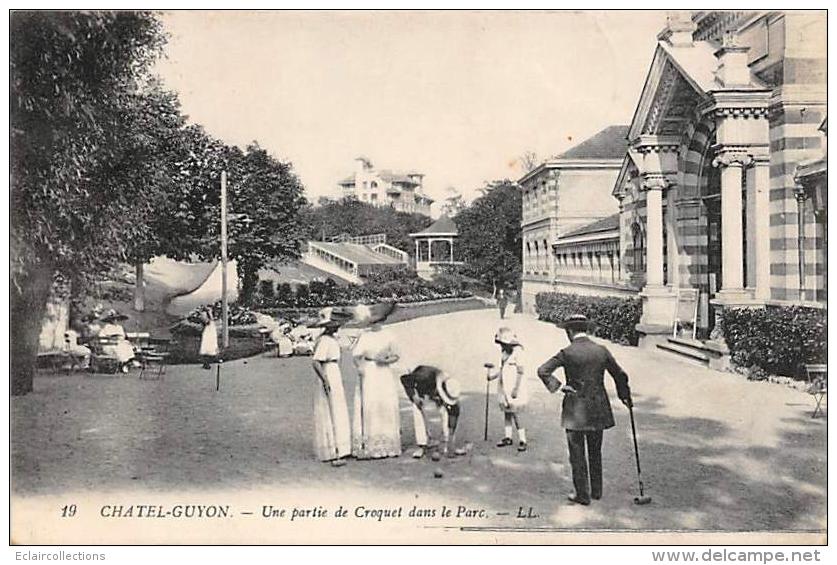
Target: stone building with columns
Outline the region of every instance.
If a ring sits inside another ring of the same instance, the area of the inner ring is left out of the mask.
[[[619,292],[620,288],[609,288],[612,284],[609,278],[599,277],[600,263],[604,259],[606,271],[618,263],[618,253],[612,254],[617,247],[612,233],[608,244],[602,244],[600,230],[594,228],[590,234],[575,233],[573,238],[561,241],[560,237],[618,212],[617,202],[609,195],[621,166],[627,147],[626,138],[628,127],[617,125],[608,127],[561,154],[540,164],[518,180],[522,194],[522,306],[525,312],[534,312],[535,296],[541,292],[557,291],[587,294],[610,294]]]
[[[644,343],[657,343],[670,334],[678,289],[698,289],[698,334],[709,336],[723,307],[822,303],[825,298],[825,198],[811,205],[815,189],[801,190],[800,183],[816,184],[817,165],[810,160],[822,157],[822,136],[818,130],[826,117],[826,12],[737,12],[673,13],[661,33],[627,137],[629,147],[612,193],[619,202],[622,262],[625,278],[640,290],[644,311],[638,329]]]

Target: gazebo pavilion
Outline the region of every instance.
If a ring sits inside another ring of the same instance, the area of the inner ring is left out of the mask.
[[[455,224],[448,216],[442,216],[424,230],[409,235],[415,240],[416,247],[415,252],[415,263],[417,272],[421,277],[430,278],[437,266],[461,264],[461,261],[455,261],[454,244],[459,235]]]

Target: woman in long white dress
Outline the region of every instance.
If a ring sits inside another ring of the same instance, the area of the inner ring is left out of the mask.
[[[217,328],[213,317],[211,308],[208,308],[202,313],[201,318],[204,323],[204,327],[202,331],[199,350],[199,354],[203,359],[203,368],[208,370],[211,369],[211,362],[217,360],[219,352]]]
[[[110,338],[114,343],[102,346],[102,352],[117,359],[121,371],[127,374],[129,365],[135,359],[135,351],[132,344],[127,340],[127,336],[123,326],[118,322],[128,318],[112,309],[103,318],[103,323],[98,333],[98,337]]]
[[[369,330],[361,334],[353,349],[352,353],[358,372],[358,380],[355,393],[352,434],[352,454],[359,459],[373,459],[400,456],[401,450],[400,416],[396,377],[393,370],[395,364],[399,359],[399,352],[393,336],[390,331],[375,323]]]
[[[320,321],[314,325],[324,329],[315,345],[312,360],[314,371],[317,377],[314,389],[314,449],[319,461],[330,462],[333,467],[345,465],[345,458],[351,455],[351,436],[349,415],[344,390],[340,365],[341,350],[335,335],[339,327],[339,322],[330,318],[330,309],[325,309]]]

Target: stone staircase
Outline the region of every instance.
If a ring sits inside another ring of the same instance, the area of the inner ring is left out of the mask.
[[[669,337],[666,342],[657,344],[658,349],[682,361],[699,366],[708,367],[712,358],[711,350],[702,341],[694,339]]]

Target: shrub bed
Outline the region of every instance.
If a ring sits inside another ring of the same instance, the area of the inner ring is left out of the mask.
[[[722,331],[730,353],[732,363],[741,368],[748,369],[750,374],[765,377],[770,374],[801,378],[805,377],[804,364],[826,363],[827,329],[827,311],[805,307],[767,307],[758,309],[738,308],[728,308],[723,311]]]
[[[221,355],[226,362],[238,359],[251,357],[267,351],[265,340],[261,335],[254,337],[233,336],[231,326],[229,347],[223,350]],[[168,363],[173,364],[185,364],[202,362],[202,358],[199,354],[201,337],[185,334],[180,334],[175,337],[175,341],[170,348]],[[219,334],[219,346],[221,336]]]
[[[371,274],[363,285],[353,285],[339,286],[331,279],[293,286],[287,283],[278,284],[274,287],[271,281],[265,280],[261,281],[257,292],[248,306],[262,310],[269,308],[289,308],[300,309],[391,301],[402,303],[424,302],[430,300],[471,297],[473,293],[465,288],[465,280],[449,274],[432,281],[427,281],[417,276],[414,270],[407,267],[384,270]]]
[[[461,298],[447,298],[421,302],[399,303],[396,309],[383,324],[395,323],[412,319],[460,311],[486,308],[490,307],[483,300],[476,297],[465,297]],[[275,317],[291,320],[296,320],[308,318],[315,318],[319,310],[319,306],[309,308],[268,308],[261,310],[266,314]]]
[[[635,345],[639,342],[635,327],[639,322],[641,314],[641,299],[634,298],[583,296],[571,294],[550,292],[536,294],[536,310],[540,320],[556,323],[562,321],[571,315],[582,313],[595,323],[596,327],[594,331],[596,335],[610,340],[617,343]]]
[[[224,349],[222,356],[225,360],[231,360],[253,356],[266,350],[266,342],[264,336],[253,312],[246,308],[234,304],[229,306],[229,319],[230,323],[229,332],[230,339],[228,348]],[[197,308],[170,328],[175,341],[169,348],[170,356],[168,362],[173,364],[188,363],[196,363],[202,360],[199,354],[201,337],[204,327],[200,317],[201,308]],[[221,331],[222,306],[219,301],[212,305],[213,315],[215,319],[219,346],[222,340]]]

